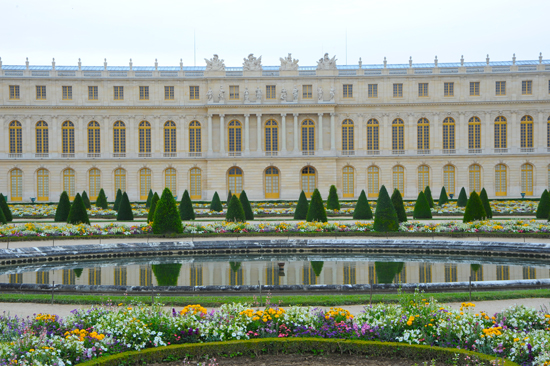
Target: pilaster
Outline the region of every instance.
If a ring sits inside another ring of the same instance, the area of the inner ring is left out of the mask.
[[[281,124],[281,152],[284,156],[285,155],[287,150],[286,147],[286,113],[282,113],[281,116],[282,121]]]

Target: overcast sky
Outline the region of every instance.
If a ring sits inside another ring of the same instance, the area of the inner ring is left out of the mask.
[[[242,66],[242,59],[251,53],[262,57],[263,65],[280,65],[279,57],[292,53],[301,66],[313,66],[325,52],[337,56],[338,64],[356,64],[360,56],[364,64],[381,63],[385,55],[389,63],[407,63],[410,55],[415,63],[432,62],[436,54],[440,62],[458,62],[462,53],[466,61],[484,61],[487,53],[495,61],[511,60],[513,52],[521,60],[535,60],[541,51],[546,58],[550,58],[549,0],[437,0],[375,0],[289,0],[263,1],[233,0],[157,1],[87,0],[0,0],[0,56],[4,65],[24,64],[26,56],[32,65],[49,65],[55,56],[57,65],[76,65],[79,57],[84,65],[102,65],[105,57],[111,66],[127,65],[131,57],[136,66],[153,65],[156,57],[160,66],[177,66],[181,57],[186,67],[194,64],[194,31],[196,35],[196,66],[205,66],[204,58],[210,58],[216,52],[227,66]]]

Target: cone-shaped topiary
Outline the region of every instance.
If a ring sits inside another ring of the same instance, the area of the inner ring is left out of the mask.
[[[132,208],[127,194],[128,193],[124,192],[121,200],[119,210],[117,214],[117,221],[133,221],[134,219]]]
[[[304,192],[305,191],[302,191],[299,197],[299,199],[295,210],[294,217],[295,220],[305,220],[307,217],[307,213],[309,208],[309,204],[306,196]]]
[[[373,217],[373,215],[369,204],[364,190],[363,189],[360,195],[356,204],[353,216],[353,219],[360,220],[371,220]]]
[[[232,195],[231,190],[229,190],[227,200],[226,205],[229,206],[229,204],[232,198]]]
[[[438,205],[441,206],[442,206],[449,201],[445,187],[444,185],[441,190],[440,196],[438,201]]]
[[[486,213],[481,200],[478,194],[474,190],[470,196],[467,203],[464,214],[463,221],[465,223],[471,222],[479,220],[483,220],[486,216]]]
[[[81,197],[83,202],[86,209],[91,209],[91,203],[87,194],[84,190]]]
[[[480,198],[483,204],[485,211],[487,220],[493,217],[492,211],[489,199],[486,191],[483,187],[480,194]]]
[[[5,217],[4,213],[2,209],[0,209],[0,225],[4,225],[7,224],[7,221]]]
[[[67,220],[71,207],[71,205],[69,197],[66,191],[63,191],[60,197],[59,203],[58,203],[54,220],[56,222],[67,222]]]
[[[311,200],[306,218],[306,222],[312,222],[316,221],[321,222],[327,222],[327,217],[325,208],[323,202],[322,198],[318,189],[315,189],[312,195]]]
[[[403,262],[375,262],[375,272],[379,283],[383,284],[388,283],[392,283],[397,275],[403,270],[404,264]]]
[[[398,189],[394,189],[394,192],[392,193],[391,200],[395,210],[396,210],[397,215],[399,223],[400,222],[406,222],[407,220],[407,216],[402,197],[400,192]]]
[[[113,209],[118,212],[120,206],[120,202],[122,198],[122,193],[121,189],[118,189],[117,192],[114,204]]]
[[[339,211],[340,209],[340,205],[337,192],[335,185],[331,185],[329,192],[329,195],[327,201],[327,209],[335,210]]]
[[[547,219],[550,215],[550,196],[549,192],[545,189],[541,196],[538,207],[536,213],[536,218],[539,219]]]
[[[195,220],[195,215],[191,199],[187,190],[185,190],[180,203],[179,210],[181,220],[186,221]]]
[[[103,188],[101,188],[98,194],[98,196],[96,200],[95,206],[103,209],[107,209],[108,208],[108,204],[106,196],[104,191]]]
[[[148,215],[147,218],[147,222],[149,222],[150,223],[154,221],[154,218],[156,207],[160,198],[157,192],[155,192],[151,201],[151,206],[149,209]]]
[[[0,208],[3,212],[5,218],[7,222],[9,222],[13,221],[13,217],[10,209],[6,201],[5,195],[4,197],[2,193],[0,193]]]
[[[416,201],[413,213],[413,219],[431,219],[432,217],[431,210],[430,208],[424,192],[421,191],[418,196]]]
[[[231,261],[229,262],[230,266],[230,268],[234,273],[238,272],[241,267],[242,262],[237,262]]]
[[[471,264],[471,271],[475,272],[480,271],[478,270],[482,267],[481,266],[480,264]]]
[[[183,233],[183,227],[177,206],[175,199],[169,188],[165,188],[156,206],[154,220],[153,219],[152,229],[154,234],[162,234]]]
[[[254,215],[252,210],[251,205],[247,197],[245,190],[243,190],[240,195],[239,198],[240,201],[244,211],[246,220],[254,220]]]
[[[434,207],[434,203],[430,187],[428,186],[427,185],[424,191],[424,194],[428,203],[430,208],[432,208]]]
[[[171,263],[160,264],[152,265],[152,270],[155,277],[159,286],[177,286],[177,281],[179,277],[182,265],[183,264]]]
[[[462,187],[457,200],[457,206],[460,207],[464,207],[467,205],[468,199],[466,192],[464,187]]]
[[[398,231],[399,227],[398,217],[392,202],[386,189],[384,185],[382,185],[379,194],[375,213],[374,218],[374,223],[373,227],[374,231],[381,232],[391,232]]]
[[[217,192],[215,192],[211,202],[210,209],[212,211],[219,212],[223,211],[223,209],[219,196]]]
[[[226,216],[226,221],[231,222],[244,222],[246,221],[246,217],[241,203],[239,199],[238,199],[236,195],[232,195],[231,200],[228,205]]]
[[[150,208],[151,204],[151,201],[154,195],[152,189],[150,189],[146,202],[146,206],[144,207],[149,208]]]
[[[311,261],[311,266],[317,278],[318,277],[319,277],[322,271],[324,265],[324,261]]]
[[[80,278],[81,274],[82,276],[83,269],[81,268],[77,268],[73,270],[76,277],[79,278]]]
[[[90,224],[85,205],[81,196],[78,192],[75,197],[71,206],[67,220],[67,223],[77,225],[82,223],[86,224]]]

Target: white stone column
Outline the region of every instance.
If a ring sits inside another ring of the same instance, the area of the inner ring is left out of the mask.
[[[257,153],[258,151],[259,155],[262,155],[263,148],[261,147],[263,146],[262,141],[262,123],[261,118],[262,114],[256,114],[257,120]]]
[[[317,135],[318,141],[317,150],[321,155],[323,152],[323,132],[322,134],[323,128],[323,113],[318,113],[318,124]]]
[[[208,154],[211,155],[213,151],[212,144],[213,146],[212,140],[213,142],[212,135],[212,114],[208,114],[207,117],[208,117],[207,128],[208,149]]]
[[[286,113],[282,113],[281,116],[282,120],[281,125],[281,134],[280,136],[281,146],[280,150],[282,154],[286,154]]]
[[[330,143],[331,141],[331,145],[330,149],[333,154],[336,150],[336,134],[335,117],[336,113],[332,112],[334,113],[330,113],[330,122],[331,138]]]
[[[248,155],[250,150],[250,143],[249,124],[249,118],[250,114],[246,114],[244,115],[245,119],[245,123],[244,121],[245,127],[244,125],[245,129],[245,148],[244,150],[246,155]]]
[[[222,156],[225,152],[225,123],[224,119],[225,115],[223,114],[221,114],[219,115],[220,119],[220,145],[219,151]]]
[[[298,113],[294,113],[293,115],[294,119],[294,150],[293,150],[295,154],[299,154],[300,147],[299,146],[299,124],[298,119],[299,115]]]

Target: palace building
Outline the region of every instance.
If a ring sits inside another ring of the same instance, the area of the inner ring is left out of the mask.
[[[338,65],[335,57],[323,56],[316,66],[302,66],[290,55],[280,58],[280,66],[262,66],[260,57],[248,56],[241,67],[227,67],[216,54],[202,66],[149,67],[123,66],[83,66],[79,60],[78,66],[44,66],[0,64],[0,124],[2,131],[0,150],[0,190],[11,202],[56,201],[63,190],[72,197],[85,189],[93,201],[102,187],[111,201],[119,188],[128,193],[131,200],[145,200],[150,189],[161,192],[167,186],[179,197],[187,189],[194,200],[210,200],[216,190],[224,200],[228,191],[239,194],[244,188],[251,200],[297,199],[303,189],[309,196],[317,187],[325,198],[331,185],[336,185],[341,198],[356,199],[363,188],[370,199],[376,198],[381,185],[401,191],[405,199],[414,199],[428,184],[436,196],[443,185],[455,198],[462,186],[469,192],[485,187],[490,198],[538,197],[550,184],[550,60],[517,61],[495,62],[487,58],[484,62],[424,63],[362,65]]]

